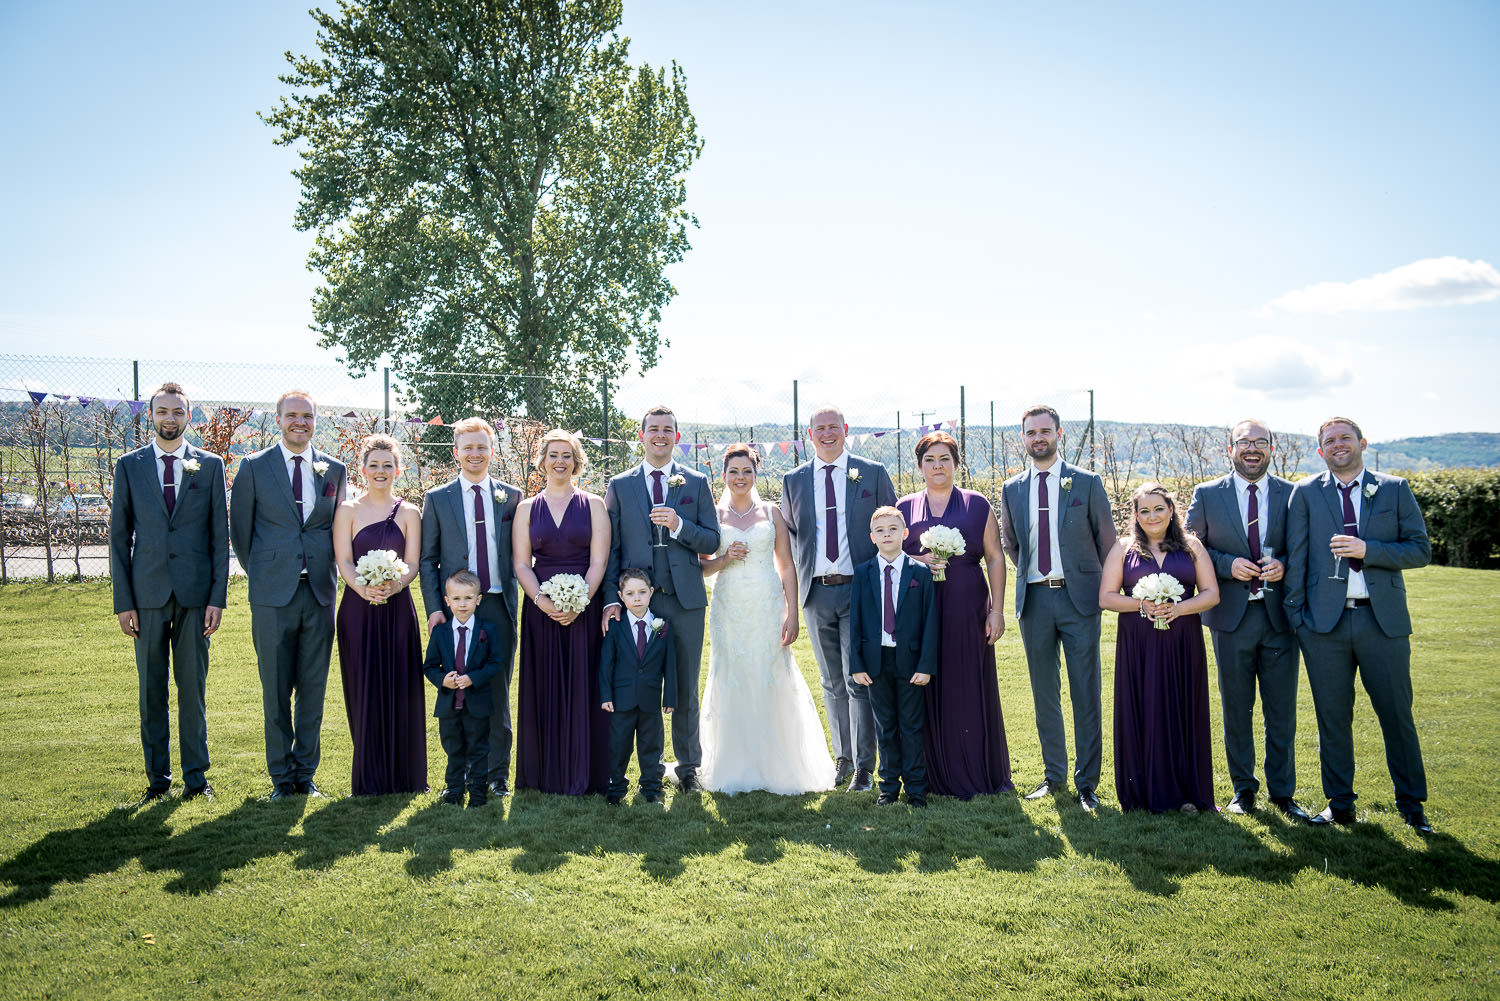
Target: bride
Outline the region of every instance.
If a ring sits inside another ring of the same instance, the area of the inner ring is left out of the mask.
[[[710,661],[700,720],[703,762],[699,777],[706,789],[730,793],[759,789],[787,795],[830,789],[834,770],[823,729],[808,687],[789,650],[798,635],[797,581],[786,527],[776,506],[761,502],[755,489],[759,457],[751,445],[735,444],[726,451],[722,470],[726,489],[718,505],[722,541],[715,556],[700,556],[705,578],[718,574],[708,613]]]

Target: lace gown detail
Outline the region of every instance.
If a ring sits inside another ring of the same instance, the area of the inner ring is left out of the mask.
[[[806,682],[789,649],[780,645],[780,628],[786,608],[774,558],[775,524],[767,521],[743,529],[721,525],[720,556],[735,540],[745,543],[750,552],[744,561],[726,563],[712,579],[713,589],[708,615],[710,662],[700,718],[703,764],[699,776],[706,789],[730,793],[759,790],[789,795],[831,789],[834,768],[823,727]]]

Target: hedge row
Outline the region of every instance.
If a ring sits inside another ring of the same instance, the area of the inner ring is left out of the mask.
[[[1500,568],[1500,469],[1449,469],[1400,474],[1407,477],[1422,510],[1432,545],[1432,563],[1457,567],[1484,568]]]

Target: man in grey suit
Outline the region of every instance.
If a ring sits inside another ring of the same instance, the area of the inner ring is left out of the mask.
[[[346,470],[341,461],[312,447],[317,407],[309,393],[294,389],[277,400],[275,420],[283,435],[279,443],[241,461],[231,490],[230,535],[235,554],[248,575],[252,635],[262,685],[267,765],[273,783],[272,800],[295,795],[320,795],[313,778],[320,759],[320,733],[335,620],[336,568],[331,537],[335,511],[346,495]]]
[[[680,437],[672,410],[658,404],[643,417],[641,436],[645,458],[643,464],[610,478],[604,499],[611,523],[611,550],[601,594],[618,595],[618,576],[623,569],[638,568],[650,571],[655,588],[650,605],[651,614],[668,619],[676,657],[677,709],[671,720],[678,787],[685,792],[701,788],[696,775],[702,756],[699,734],[699,682],[707,596],[698,555],[715,553],[720,539],[718,517],[708,479],[694,468],[674,462],[673,455]],[[621,616],[621,603],[615,598],[605,605],[602,628],[607,635],[610,623]]]
[[[1074,780],[1080,805],[1088,812],[1095,812],[1102,754],[1099,590],[1103,560],[1117,539],[1104,484],[1097,475],[1066,462],[1057,454],[1061,437],[1059,413],[1047,405],[1028,407],[1021,419],[1022,439],[1032,466],[1003,484],[1001,512],[1004,550],[1016,568],[1015,604],[1033,690],[1034,707],[1045,770],[1044,779],[1025,798],[1032,801],[1066,789],[1067,749],[1060,699],[1060,648],[1066,656],[1076,749]]]
[[[517,624],[517,601],[512,554],[512,528],[521,490],[489,475],[495,444],[494,428],[480,417],[470,417],[453,424],[453,453],[460,466],[459,478],[427,492],[422,509],[421,589],[428,615],[429,633],[448,619],[443,600],[447,579],[455,572],[468,569],[480,579],[481,601],[475,614],[499,628],[500,634],[494,638],[492,651],[505,667],[490,679],[489,688],[496,709],[489,716],[488,794],[495,796],[508,796],[513,731],[510,698]]]
[[[1201,616],[1209,627],[1218,670],[1227,763],[1235,795],[1225,810],[1234,815],[1254,811],[1259,784],[1255,774],[1255,743],[1252,720],[1258,682],[1265,726],[1265,772],[1269,802],[1288,817],[1306,822],[1311,820],[1294,799],[1298,647],[1282,606],[1287,511],[1292,483],[1268,473],[1274,443],[1264,422],[1243,419],[1231,429],[1229,451],[1233,472],[1195,487],[1185,526],[1204,543],[1219,579],[1220,603]]]
[[[1291,571],[1286,580],[1286,614],[1302,648],[1317,719],[1323,789],[1330,803],[1313,821],[1315,825],[1355,823],[1353,720],[1354,677],[1358,673],[1380,723],[1397,807],[1407,824],[1422,834],[1432,833],[1423,808],[1427,795],[1425,771],[1412,713],[1413,692],[1410,675],[1410,620],[1402,571],[1427,565],[1431,548],[1422,514],[1406,480],[1364,469],[1362,456],[1367,444],[1354,421],[1340,417],[1325,421],[1318,431],[1319,450],[1328,471],[1299,482],[1292,491],[1286,522]]]
[[[168,667],[177,684],[179,737],[186,799],[214,796],[205,774],[210,765],[206,732],[205,684],[211,636],[220,625],[226,602],[229,548],[224,467],[221,458],[185,442],[192,407],[181,385],[168,381],[151,395],[150,420],[156,437],[152,444],[124,454],[116,464],[110,527],[110,563],[115,612],[123,632],[134,639],[138,672],[141,733],[148,783],[144,802],[164,797],[172,781],[168,695]]]
[[[848,791],[869,790],[877,753],[875,725],[867,687],[849,683],[851,592],[854,567],[875,557],[876,549],[870,535],[871,516],[878,507],[895,504],[894,486],[884,464],[850,454],[845,447],[849,428],[839,407],[825,406],[812,413],[808,431],[816,456],[784,475],[780,509],[790,537],[804,615],[819,668],[836,765],[835,786],[849,780]]]

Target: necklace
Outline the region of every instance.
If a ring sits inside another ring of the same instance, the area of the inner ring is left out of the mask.
[[[752,502],[749,508],[743,512],[737,511],[733,508],[732,503],[726,503],[726,511],[738,518],[742,519],[756,512],[756,505]]]

